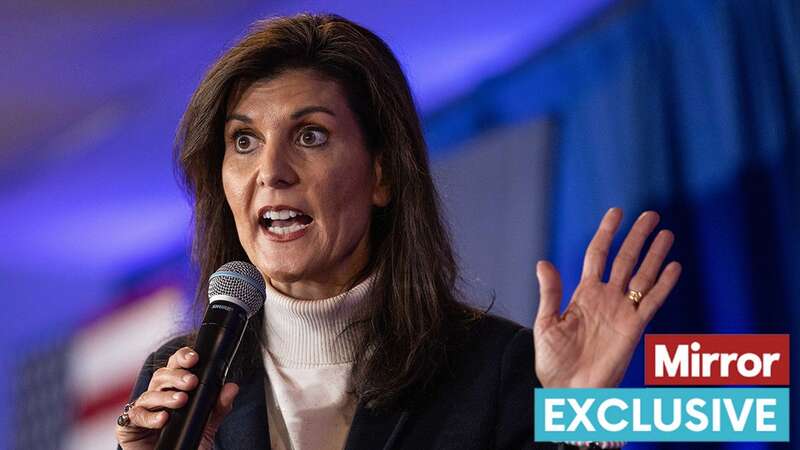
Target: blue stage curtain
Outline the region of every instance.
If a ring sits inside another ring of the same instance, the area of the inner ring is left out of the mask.
[[[800,173],[800,2],[789,0],[655,0],[622,3],[551,48],[505,74],[488,81],[471,94],[426,118],[427,133],[434,155],[459,141],[490,129],[550,114],[558,125],[554,175],[550,257],[561,271],[568,293],[578,284],[583,252],[606,208],[621,205],[626,213],[625,228],[642,209],[656,209],[678,238],[670,258],[679,260],[685,269],[678,286],[647,332],[692,333],[793,333],[792,348],[800,348]],[[639,348],[624,384],[643,384],[643,355]],[[786,448],[791,444],[747,444],[702,444],[692,448]],[[792,361],[794,413],[800,408],[799,356]],[[800,430],[800,413],[792,415],[792,430]],[[637,444],[631,448],[660,448],[655,444]]]

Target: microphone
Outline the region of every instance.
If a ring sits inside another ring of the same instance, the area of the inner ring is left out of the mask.
[[[217,401],[229,367],[238,347],[249,319],[263,306],[265,299],[265,281],[253,264],[234,260],[223,265],[210,277],[208,290],[209,302],[203,321],[193,348],[199,357],[198,363],[188,370],[196,375],[199,380],[197,387],[188,393],[188,402],[182,407],[172,411],[155,447],[156,450],[197,450],[210,414]]]

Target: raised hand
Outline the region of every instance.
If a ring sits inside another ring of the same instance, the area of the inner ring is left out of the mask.
[[[168,409],[176,409],[184,406],[188,399],[188,392],[194,390],[198,383],[198,377],[187,370],[198,363],[198,355],[190,347],[183,347],[170,356],[166,366],[155,370],[148,388],[134,403],[128,414],[131,422],[125,426],[117,425],[116,434],[119,443],[123,450],[150,450],[154,448],[161,430],[169,419]],[[233,401],[238,392],[238,386],[233,383],[226,383],[221,390],[218,401],[204,430],[199,450],[213,450],[213,439],[222,420],[232,409]]]
[[[560,275],[551,263],[540,261],[537,265],[537,276],[540,287],[540,302],[534,326],[535,366],[536,375],[544,387],[613,387],[619,384],[645,328],[677,282],[681,271],[680,264],[673,261],[662,270],[662,264],[674,240],[673,234],[668,230],[662,230],[657,234],[637,272],[633,272],[646,239],[659,223],[659,215],[651,210],[643,213],[633,225],[614,260],[608,282],[602,280],[612,241],[622,219],[622,210],[613,207],[604,216],[596,233],[586,251],[581,279],[564,314],[560,313],[562,291]],[[631,290],[644,294],[638,302],[634,301],[636,294],[629,294]]]

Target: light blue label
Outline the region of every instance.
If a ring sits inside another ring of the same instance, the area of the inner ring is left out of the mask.
[[[626,388],[604,389],[534,389],[534,436],[536,441],[678,441],[682,442],[701,441],[789,441],[789,388]]]

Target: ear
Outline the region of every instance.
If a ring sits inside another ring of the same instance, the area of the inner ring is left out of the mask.
[[[373,188],[372,202],[374,206],[381,207],[385,207],[391,201],[391,190],[387,179],[383,176],[382,163],[382,157],[379,155],[374,158],[374,176],[375,184]]]

